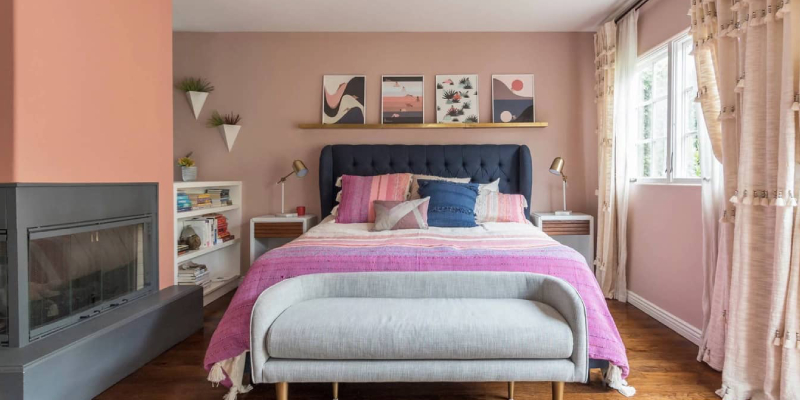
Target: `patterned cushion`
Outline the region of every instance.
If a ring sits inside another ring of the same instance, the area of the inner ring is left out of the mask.
[[[481,196],[483,201],[482,207],[476,208],[476,219],[478,223],[491,222],[513,222],[524,223],[528,222],[524,211],[527,206],[527,202],[523,195],[509,194],[504,194],[497,192],[492,192]]]
[[[419,180],[433,180],[446,181],[460,183],[469,183],[471,179],[467,177],[468,178],[453,178],[443,177],[428,175],[414,174],[412,177],[412,181],[409,196],[409,200],[414,200],[420,198],[419,192]]]
[[[474,183],[456,183],[443,181],[419,180],[420,188],[419,192],[422,197],[431,197],[428,212],[428,225],[436,227],[472,227],[476,226],[474,209],[479,185]]]
[[[405,201],[411,181],[411,174],[402,173],[373,176],[362,176],[342,175],[342,197],[336,217],[336,223],[362,223],[375,221],[375,212],[373,206],[374,200],[382,200]]]
[[[411,229],[428,229],[427,219],[428,207],[430,198],[426,198],[408,201],[375,201],[374,206],[376,217],[374,230],[379,231],[388,230]]]

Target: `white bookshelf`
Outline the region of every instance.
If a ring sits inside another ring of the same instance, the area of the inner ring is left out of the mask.
[[[174,266],[174,278],[177,285],[178,265],[191,261],[207,265],[212,280],[211,284],[204,289],[204,306],[228,293],[238,287],[241,270],[242,216],[242,183],[238,181],[204,181],[199,182],[175,182],[173,190],[174,230],[173,250],[175,259]],[[177,245],[183,226],[184,220],[212,213],[222,214],[227,218],[229,231],[236,236],[234,240],[213,246],[191,251],[180,256],[177,255]],[[201,192],[213,188],[222,188],[230,190],[230,197],[233,204],[229,206],[214,207],[184,212],[177,212],[177,195],[179,191],[194,192]]]

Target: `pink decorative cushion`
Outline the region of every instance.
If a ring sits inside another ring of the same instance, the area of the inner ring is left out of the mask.
[[[524,211],[527,206],[527,202],[523,195],[513,194],[504,194],[497,192],[485,193],[484,202],[480,207],[476,207],[476,219],[478,223],[489,222],[512,222],[525,223],[529,220],[525,215]]]
[[[373,202],[377,200],[398,201],[404,201],[408,193],[412,174],[403,173],[401,174],[391,174],[375,176],[360,176],[342,175],[342,182],[341,199],[338,209],[336,219],[336,223],[363,223],[375,221],[375,214]]]
[[[428,209],[430,197],[425,198],[407,201],[374,201],[374,207],[376,214],[376,218],[374,230],[379,231],[388,230],[411,229],[428,229],[427,217]]]

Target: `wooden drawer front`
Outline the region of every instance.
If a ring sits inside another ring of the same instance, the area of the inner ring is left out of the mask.
[[[284,222],[280,223],[254,223],[254,238],[288,238],[297,237],[303,234],[303,222]]]
[[[583,221],[543,221],[543,226],[542,228],[545,233],[551,236],[564,235],[590,235],[590,223],[587,219]]]

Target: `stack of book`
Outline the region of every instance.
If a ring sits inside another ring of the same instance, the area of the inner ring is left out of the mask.
[[[206,192],[210,197],[211,201],[213,207],[220,207],[232,205],[232,202],[230,198],[230,193],[229,189],[219,189],[213,188],[211,189],[207,189]]]
[[[235,239],[235,236],[231,234],[228,230],[228,224],[227,219],[224,215],[218,214],[213,214],[216,220],[217,230],[217,243],[223,243]]]
[[[209,208],[213,206],[212,204],[210,195],[205,193],[189,193],[188,196],[191,202],[192,209],[202,209]]]
[[[177,212],[192,211],[192,204],[189,196],[187,193],[179,191],[177,194]]]
[[[183,244],[178,244],[177,247],[177,255],[180,256],[185,254],[189,252],[190,250],[189,245]]]
[[[190,262],[180,265],[178,273],[178,285],[196,285],[206,287],[212,282],[207,267],[201,264],[197,264],[190,261]]]

